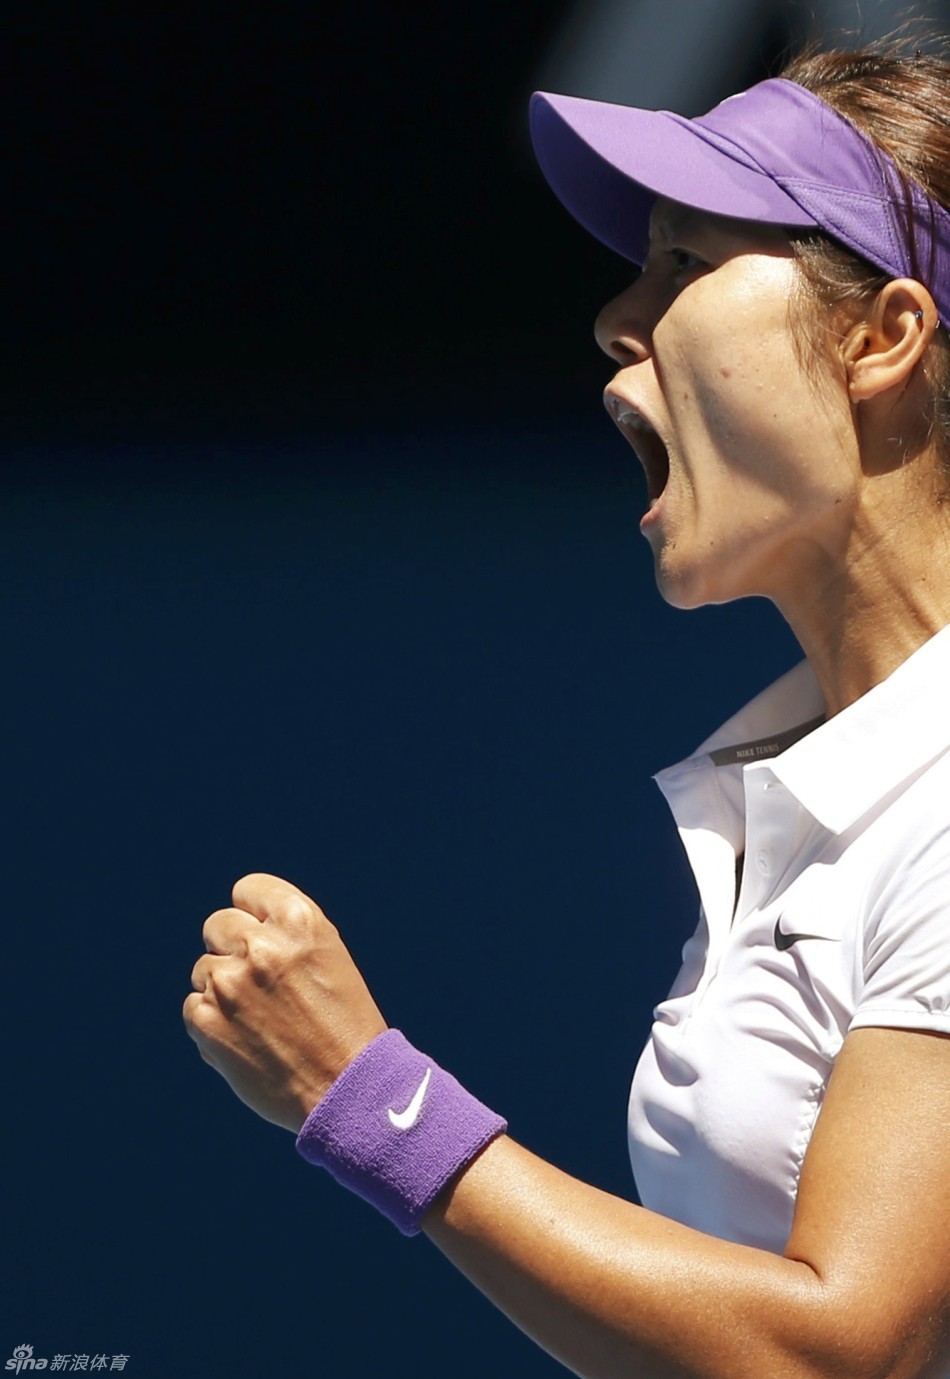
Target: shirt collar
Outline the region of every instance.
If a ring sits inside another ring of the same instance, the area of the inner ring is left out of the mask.
[[[855,702],[767,761],[773,774],[821,825],[834,834],[842,833],[894,789],[950,747],[950,713],[947,706],[950,681],[950,625],[928,640],[890,675]],[[819,715],[823,707],[817,682],[807,662],[802,662],[754,699],[700,746],[691,761],[742,743],[761,744]]]

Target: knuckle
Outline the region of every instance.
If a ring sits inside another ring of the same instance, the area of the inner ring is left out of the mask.
[[[277,908],[280,919],[289,926],[299,928],[313,923],[315,916],[315,907],[301,894],[290,894],[284,897]]]
[[[284,956],[281,946],[262,933],[253,937],[248,941],[246,958],[248,971],[251,979],[257,986],[270,986],[277,980],[284,966]]]
[[[222,1001],[233,1004],[239,994],[241,983],[239,972],[231,965],[219,965],[217,969],[213,969],[209,972],[207,985],[212,994]]]

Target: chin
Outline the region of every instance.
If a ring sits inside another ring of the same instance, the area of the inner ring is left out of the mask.
[[[722,597],[716,597],[710,586],[710,581],[698,571],[673,567],[672,563],[661,556],[657,561],[655,569],[657,588],[664,601],[671,607],[685,610],[694,609],[725,601]]]
[[[733,587],[727,582],[711,578],[709,571],[689,570],[669,570],[661,561],[656,568],[656,579],[658,591],[665,602],[671,607],[683,610],[689,610],[729,603],[744,597],[753,596],[752,592]]]
[[[672,607],[685,610],[726,604],[748,597],[772,597],[772,580],[762,559],[751,559],[740,549],[723,544],[719,550],[707,552],[705,558],[690,550],[691,543],[670,541],[659,545],[654,551],[654,565],[657,588],[664,601]]]

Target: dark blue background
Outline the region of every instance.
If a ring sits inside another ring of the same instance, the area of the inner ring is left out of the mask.
[[[560,1373],[420,1240],[408,1241],[297,1158],[289,1136],[252,1116],[199,1060],[179,1021],[203,921],[247,870],[273,870],[313,893],[342,929],[386,1016],[508,1118],[515,1137],[574,1174],[629,1195],[624,1109],[632,1066],[695,918],[694,890],[652,775],[795,659],[789,634],[764,604],[679,614],[660,603],[637,525],[644,501],[639,467],[599,408],[608,370],[589,339],[595,308],[626,275],[560,213],[528,162],[522,115],[534,72],[568,7],[529,3],[488,16],[476,5],[414,7],[411,21],[368,2],[327,18],[301,6],[237,8],[213,3],[189,8],[30,7],[15,16],[14,171],[18,175],[4,408],[2,540],[6,1186],[3,1358],[24,1341],[35,1353],[126,1353],[136,1379],[277,1375],[538,1376]],[[753,77],[776,45],[767,32],[747,47]]]
[[[14,1188],[6,1236],[12,1271],[9,1348],[26,1338],[38,1353],[124,1351],[135,1375],[252,1375],[310,1368],[326,1374],[539,1375],[556,1372],[419,1240],[408,1242],[296,1157],[290,1136],[253,1117],[199,1060],[178,1019],[205,914],[227,902],[230,883],[252,868],[284,874],[316,896],[343,930],[386,1015],[508,1117],[518,1139],[575,1174],[629,1195],[623,1112],[631,1067],[695,914],[692,888],[651,772],[686,750],[740,698],[792,660],[786,636],[764,604],[679,615],[660,605],[636,525],[640,505],[628,454],[594,404],[589,425],[538,418],[465,433],[338,437],[269,453],[155,447],[54,468],[40,455],[13,470],[3,520],[3,624],[8,651],[5,701],[8,1183]],[[412,1363],[392,1361],[411,1337]]]

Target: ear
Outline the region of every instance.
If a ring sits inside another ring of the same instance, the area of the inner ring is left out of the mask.
[[[915,279],[890,280],[876,296],[869,316],[856,323],[845,336],[840,347],[848,379],[849,395],[853,403],[865,402],[880,396],[895,388],[902,392],[933,337],[939,323],[937,310],[929,291]]]

